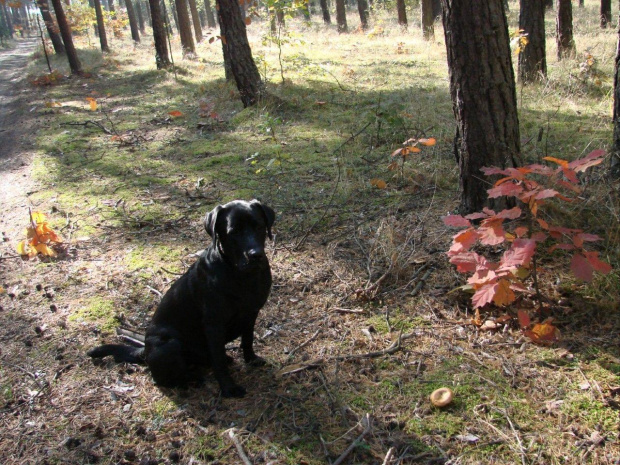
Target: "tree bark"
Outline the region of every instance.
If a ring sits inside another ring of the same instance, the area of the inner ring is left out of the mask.
[[[265,94],[264,86],[253,58],[247,37],[246,25],[242,18],[240,6],[237,0],[216,0],[219,13],[222,41],[228,55],[231,68],[244,108],[256,104]]]
[[[368,28],[369,10],[367,0],[357,0],[359,16],[360,16],[360,21],[361,29],[363,30],[367,30]]]
[[[203,40],[202,29],[199,15],[196,3],[196,0],[188,0],[189,4],[195,32],[196,42],[199,43]]]
[[[66,53],[71,71],[72,74],[82,74],[81,66],[72,38],[72,33],[61,3],[61,0],[52,0],[53,5],[58,24],[65,48]]]
[[[211,7],[210,0],[204,0],[205,9],[207,17],[207,26],[210,28],[215,28],[216,26],[215,18]]]
[[[195,45],[191,31],[190,20],[186,0],[175,0],[175,4],[177,15],[178,25],[184,57],[190,54],[195,54]]]
[[[145,23],[143,12],[143,5],[142,0],[137,0],[135,4],[134,5],[137,16],[140,34],[144,35],[146,34]]]
[[[600,21],[601,28],[607,28],[611,21],[611,0],[601,0],[600,9]]]
[[[58,31],[58,27],[54,20],[53,16],[50,12],[48,0],[37,0],[37,4],[41,13],[43,19],[49,36],[53,46],[54,50],[57,55],[65,55],[65,50],[64,45],[61,37]]]
[[[319,0],[320,6],[322,13],[323,20],[325,24],[331,24],[331,19],[327,3],[327,0]]]
[[[345,2],[344,0],[335,0],[336,4],[336,18],[338,30],[339,33],[347,33],[348,31]]]
[[[616,55],[615,60],[614,85],[613,122],[613,144],[611,154],[610,175],[616,179],[620,178],[620,19],[619,17],[618,30],[618,38]]]
[[[571,0],[557,0],[556,40],[557,44],[557,56],[558,60],[562,60],[564,58],[574,58],[576,53],[576,48],[573,36],[573,30],[572,5]]]
[[[94,5],[96,14],[97,28],[101,48],[102,52],[109,53],[110,51],[107,40],[107,37],[105,28],[101,2],[100,0],[94,0]]]
[[[494,201],[487,198],[488,183],[480,169],[486,166],[508,167],[515,166],[520,152],[519,128],[514,74],[512,65],[507,22],[502,0],[489,0],[485,2],[474,0],[442,0],[444,29],[450,77],[450,89],[457,126],[457,134],[455,138],[455,152],[460,171],[461,204],[460,209],[463,214],[481,210],[486,204],[496,208],[502,206],[502,200]]]
[[[545,77],[547,73],[546,56],[545,29],[544,18],[545,6],[540,0],[521,0],[520,5],[519,28],[527,33],[528,43],[519,55],[519,61],[518,65],[519,73],[519,80],[524,83],[537,81]]]
[[[132,0],[125,0],[125,4],[129,21],[132,38],[135,42],[140,42],[140,37],[138,25],[136,16]]]
[[[432,0],[421,0],[421,22],[423,35],[423,39],[431,41],[434,40],[434,22],[435,18],[433,15],[433,7]]]
[[[408,26],[408,22],[406,12],[406,8],[405,1],[403,0],[397,0],[396,3],[398,20],[398,24],[403,27],[405,28]]]
[[[167,43],[166,31],[161,8],[159,0],[149,0],[149,7],[152,25],[156,54],[156,65],[158,69],[168,69],[171,65]]]

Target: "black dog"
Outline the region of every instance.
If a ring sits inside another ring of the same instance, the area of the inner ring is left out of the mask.
[[[246,390],[234,382],[226,368],[232,359],[225,354],[225,344],[240,337],[245,362],[261,366],[266,362],[254,353],[253,344],[255,321],[260,310],[268,298],[272,281],[270,269],[264,248],[266,236],[271,237],[271,230],[275,217],[274,211],[256,200],[251,201],[233,201],[217,207],[205,217],[205,227],[213,241],[196,262],[167,291],[158,307],[146,332],[144,349],[114,344],[103,345],[87,352],[91,357],[96,358],[113,355],[116,362],[147,363],[157,385],[169,387],[182,386],[200,379],[192,368],[211,365],[224,397],[242,397]]]

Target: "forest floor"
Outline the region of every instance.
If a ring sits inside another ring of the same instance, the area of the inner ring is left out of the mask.
[[[62,57],[51,58],[57,72],[51,80],[39,47],[26,65],[13,48],[0,52],[1,100],[10,102],[0,129],[0,232],[0,461],[4,464],[165,463],[210,464],[438,464],[620,464],[620,204],[618,183],[609,181],[602,165],[582,180],[586,188],[576,204],[548,204],[547,217],[605,237],[594,246],[615,269],[587,285],[569,275],[567,255],[542,253],[540,287],[548,300],[544,315],[538,315],[528,294],[512,306],[472,312],[471,295],[459,290],[467,278],[455,272],[446,255],[454,233],[440,218],[458,206],[458,179],[452,148],[454,129],[441,27],[434,42],[424,42],[414,24],[407,33],[383,18],[368,32],[337,33],[334,28],[289,21],[281,52],[259,20],[249,27],[253,54],[277,101],[243,110],[234,87],[224,82],[219,41],[201,43],[194,61],[175,56],[177,73],[155,70],[151,43],[134,45],[126,38],[111,38],[112,53],[101,56],[93,38],[77,43],[86,75],[70,78]],[[120,324],[143,331],[161,296],[209,242],[201,222],[209,209],[234,198],[255,197],[273,207],[278,215],[269,252],[274,278],[272,293],[256,324],[256,351],[270,362],[266,368],[245,367],[236,343],[230,344],[233,377],[249,391],[243,399],[222,399],[212,377],[200,388],[169,390],[154,385],[145,367],[105,361],[95,365],[85,351],[103,342],[116,341],[115,328]],[[616,32],[597,30],[594,6],[576,13],[577,59],[557,63],[549,39],[550,77],[543,84],[518,88],[524,157],[531,162],[547,155],[573,160],[611,142],[610,103]],[[63,240],[56,257],[21,258],[15,251],[29,220],[29,209],[44,212]],[[517,309],[529,312],[535,321],[551,317],[562,335],[554,344],[535,345],[518,326]],[[395,172],[388,169],[391,153],[409,138],[425,136],[438,141]],[[441,410],[430,405],[429,394],[441,386],[454,390],[454,402]],[[386,181],[385,190],[373,186],[373,178]],[[5,86],[6,71],[19,79]]]

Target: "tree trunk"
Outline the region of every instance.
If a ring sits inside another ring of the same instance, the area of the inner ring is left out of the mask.
[[[227,50],[232,71],[244,108],[256,104],[265,94],[264,85],[261,80],[259,72],[253,59],[247,36],[246,25],[242,18],[240,6],[237,0],[215,0],[218,7],[223,44]]]
[[[519,80],[524,83],[540,80],[545,77],[547,73],[544,14],[545,10],[543,2],[539,0],[521,0],[520,5],[519,28],[527,33],[528,43],[519,55],[519,61],[518,65],[519,73]]]
[[[322,14],[323,20],[325,24],[331,24],[331,19],[327,3],[327,0],[321,0],[319,1]]]
[[[408,22],[406,13],[406,9],[405,0],[397,0],[396,3],[398,20],[398,24],[403,27],[405,28],[408,26]]]
[[[97,29],[100,42],[100,45],[102,52],[109,53],[110,51],[107,40],[107,37],[105,28],[101,2],[100,0],[94,0],[95,14],[96,12]]]
[[[6,6],[6,2],[0,2],[0,7],[2,8],[3,14],[4,19],[6,24],[6,27],[9,37],[13,38],[13,33],[14,35],[12,21],[10,17],[10,12],[8,11],[8,7]]]
[[[544,0],[544,5],[546,9],[553,9],[553,0]]]
[[[574,58],[576,53],[576,48],[573,36],[572,15],[572,5],[571,0],[557,0],[556,40],[557,44],[557,56],[558,60],[562,60],[564,58]]]
[[[145,23],[143,12],[143,7],[142,0],[137,0],[135,4],[134,5],[137,16],[140,34],[144,35],[146,34]]]
[[[175,0],[175,3],[178,21],[178,25],[184,57],[189,54],[195,55],[195,46],[191,30],[189,14],[188,13],[186,0]]]
[[[55,52],[58,55],[65,55],[65,50],[64,45],[61,37],[58,31],[57,25],[54,20],[52,14],[50,13],[48,0],[37,0],[37,4],[39,8]]]
[[[348,31],[345,2],[344,0],[335,0],[336,4],[336,19],[339,33],[347,33]]]
[[[516,94],[507,23],[502,0],[489,0],[485,2],[474,0],[442,0],[444,29],[450,78],[450,89],[457,126],[457,134],[455,140],[455,152],[460,171],[461,204],[460,211],[466,213],[478,211],[490,203],[497,208],[502,202],[490,202],[487,198],[488,183],[479,169],[486,166],[506,167],[515,165],[520,152],[519,129]]]
[[[115,8],[114,5],[113,0],[108,0],[108,10],[111,12],[115,12]]]
[[[442,16],[442,7],[441,0],[430,0],[432,1],[433,9],[433,18],[436,19]]]
[[[369,12],[367,0],[357,0],[359,16],[360,16],[360,21],[361,29],[363,30],[367,30],[368,28],[368,24]]]
[[[166,32],[159,0],[149,0],[149,6],[156,52],[156,64],[158,69],[168,69],[171,65],[166,38]]]
[[[421,22],[423,35],[423,39],[431,41],[434,40],[434,21],[432,0],[421,0]]]
[[[600,17],[601,23],[600,21],[601,28],[606,28],[611,22],[611,0],[601,0],[600,9]]]
[[[224,63],[225,79],[227,82],[231,82],[235,80],[232,70],[232,67],[230,57],[226,43],[225,39],[221,40],[222,46],[223,55]],[[222,22],[220,13],[217,10],[217,16],[218,22],[220,29],[220,34],[222,34]],[[271,23],[275,26],[275,19],[272,14],[272,19]],[[216,9],[219,8],[216,0]]]
[[[81,66],[72,38],[72,33],[61,3],[61,0],[52,0],[53,5],[58,24],[65,48],[70,68],[72,74],[82,74]]]
[[[196,3],[196,0],[188,0],[189,4],[195,32],[196,42],[199,43],[203,40],[202,29],[199,15]]]
[[[610,175],[616,179],[620,178],[620,20],[619,18],[618,31],[618,38],[616,55],[615,60],[614,87],[613,116],[613,143],[611,156]]]
[[[138,25],[136,16],[132,1],[130,0],[125,0],[125,4],[129,21],[132,38],[135,42],[140,42],[140,38]]]
[[[205,9],[207,17],[207,24],[209,28],[215,28],[216,26],[215,18],[210,4],[210,0],[204,0]]]

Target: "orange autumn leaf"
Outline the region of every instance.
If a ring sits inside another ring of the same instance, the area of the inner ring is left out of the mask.
[[[173,117],[179,117],[183,116],[183,113],[177,110],[173,110],[168,113],[168,114]]]
[[[550,323],[544,322],[540,323],[534,324],[531,330],[524,331],[524,334],[532,340],[532,342],[542,344],[550,344],[558,340],[560,336],[560,332],[558,328]]]
[[[419,139],[418,143],[421,145],[426,146],[434,146],[436,143],[436,139],[434,138],[421,138],[423,139]]]
[[[387,183],[383,180],[378,178],[374,178],[370,180],[370,184],[374,187],[376,187],[380,189],[384,189],[387,187]]]

